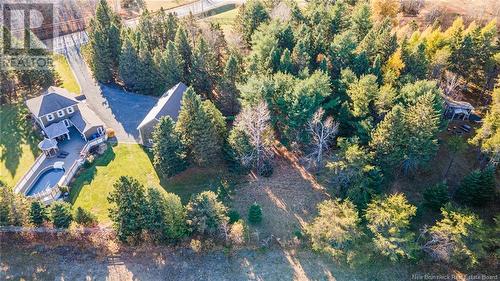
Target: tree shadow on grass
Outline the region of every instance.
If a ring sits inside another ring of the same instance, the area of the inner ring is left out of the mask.
[[[41,138],[40,134],[33,129],[34,128],[33,124],[29,118],[29,114],[26,107],[20,103],[15,105],[4,105],[0,107],[0,147],[3,153],[0,157],[0,161],[4,163],[5,166],[10,173],[14,178],[23,153],[22,148],[22,144],[28,144],[33,155],[37,156],[39,152],[37,145]]]
[[[88,167],[83,166],[77,174],[73,181],[70,185],[70,192],[69,199],[71,204],[75,203],[83,187],[84,186],[91,183],[95,176],[97,172],[97,166],[106,166],[114,160],[116,155],[113,149],[113,146],[108,144],[108,148],[106,150],[103,155],[97,157],[92,164]]]

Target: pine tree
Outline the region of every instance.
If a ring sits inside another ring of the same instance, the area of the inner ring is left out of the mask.
[[[228,59],[222,75],[221,83],[219,83],[219,90],[220,98],[216,101],[218,106],[225,115],[232,115],[236,113],[238,109],[239,101],[238,103],[239,91],[237,88],[236,83],[240,81],[239,66],[238,62],[235,56],[231,54]]]
[[[192,62],[192,49],[187,37],[185,29],[181,26],[179,26],[176,32],[174,43],[176,48],[180,55],[182,59],[183,65],[183,78],[186,79],[189,77],[191,77],[190,74]]]
[[[222,226],[228,221],[227,212],[227,207],[222,202],[218,200],[217,195],[211,191],[205,191],[195,196],[193,196],[186,207],[187,213],[187,222],[192,231],[204,235],[215,235],[222,232]]]
[[[142,232],[145,228],[145,214],[147,207],[147,203],[144,188],[136,179],[126,176],[121,176],[113,185],[113,190],[109,195],[107,199],[112,206],[109,210],[109,216],[117,233],[119,240],[123,242],[136,241],[141,237]]]
[[[293,65],[291,57],[291,53],[290,53],[289,49],[285,49],[280,59],[280,65],[279,70],[284,73],[293,73]]]
[[[137,90],[145,94],[152,95],[159,95],[164,86],[162,85],[162,81],[159,81],[158,76],[159,71],[155,63],[154,64],[153,56],[151,52],[144,41],[141,41],[140,45],[139,56],[140,64],[139,71],[139,80],[137,84]]]
[[[266,10],[264,5],[258,0],[251,0],[240,6],[237,17],[238,21],[236,27],[238,31],[242,34],[243,38],[248,45],[252,38],[253,33],[261,24],[269,19],[269,16]]]
[[[375,248],[383,255],[388,257],[392,261],[396,261],[404,258],[409,259],[413,259],[418,248],[415,242],[415,235],[410,229],[410,220],[415,216],[417,208],[409,203],[403,194],[394,194],[387,197],[376,199],[369,203],[366,212],[365,217],[367,221],[367,226],[374,236],[373,240]]]
[[[220,134],[218,136],[217,125],[213,123],[210,117],[204,109],[200,96],[196,94],[194,90],[190,87],[184,94],[182,101],[182,104],[175,130],[179,135],[182,143],[187,148],[189,160],[198,165],[207,165],[216,161],[219,159],[221,151]]]
[[[80,225],[86,227],[93,227],[97,226],[98,222],[96,215],[95,215],[89,211],[80,207],[78,207],[75,213],[74,217],[74,221]]]
[[[260,205],[256,203],[254,203],[249,207],[248,216],[248,221],[252,224],[257,224],[261,223],[262,219],[262,209]]]
[[[190,77],[191,83],[193,87],[197,93],[203,94],[208,97],[212,94],[212,89],[215,82],[212,76],[216,75],[217,64],[215,59],[212,54],[205,40],[201,36],[198,41],[192,57],[192,64]]]
[[[100,0],[97,6],[95,18],[91,21],[89,34],[90,48],[90,66],[96,79],[102,82],[110,82],[113,78],[114,67],[118,61],[120,46],[119,33],[120,35],[120,25],[115,23],[119,18],[115,17],[105,0]]]
[[[351,24],[350,28],[354,33],[356,37],[358,42],[361,42],[368,32],[369,32],[373,25],[371,18],[371,9],[368,3],[364,2],[359,2],[355,7],[353,12],[351,16]]]
[[[51,220],[54,225],[55,228],[63,228],[67,229],[70,225],[73,220],[72,211],[72,206],[68,203],[60,201],[57,201],[52,204],[50,212],[51,212]]]
[[[185,160],[185,152],[183,146],[174,130],[175,125],[172,119],[168,116],[160,119],[153,132],[153,163],[166,177],[170,177],[186,169],[187,168],[187,164]]]
[[[147,194],[147,203],[148,207],[145,213],[146,228],[155,240],[163,242],[178,240],[187,234],[186,219],[186,214],[179,197],[175,194],[163,192],[155,188],[149,188]]]
[[[457,191],[457,195],[458,199],[467,204],[477,206],[481,206],[491,201],[495,196],[495,170],[494,166],[489,166],[483,170],[476,170],[472,172],[463,179],[459,188]]]
[[[119,75],[125,84],[126,87],[131,90],[136,90],[139,86],[139,82],[140,78],[139,76],[140,72],[139,65],[140,67],[138,53],[128,35],[123,44],[123,50],[121,51],[119,65]]]
[[[184,82],[188,81],[183,77],[183,64],[182,59],[177,50],[174,44],[170,41],[169,41],[163,54],[160,60],[159,66],[159,70],[163,78],[165,84],[165,88],[169,89],[174,86],[181,81]]]
[[[38,227],[40,226],[49,219],[45,205],[44,205],[38,201],[34,201],[31,203],[30,214],[30,222],[34,225]]]

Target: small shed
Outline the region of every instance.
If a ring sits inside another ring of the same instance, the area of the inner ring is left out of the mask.
[[[41,149],[47,157],[53,157],[57,155],[58,151],[57,141],[54,139],[44,138],[38,145],[39,149]]]
[[[448,117],[453,120],[456,117],[460,118],[463,120],[468,120],[474,108],[470,103],[462,101],[458,101],[454,100],[449,97],[443,95],[445,106],[444,116]]]

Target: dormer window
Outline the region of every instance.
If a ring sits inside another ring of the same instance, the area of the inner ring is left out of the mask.
[[[46,114],[48,115],[46,116],[48,121],[50,121],[54,120],[54,116],[51,112],[50,114]]]
[[[70,114],[74,113],[74,111],[73,107],[69,107],[67,108],[66,109],[67,113]]]
[[[65,115],[64,110],[58,110],[57,113],[58,117],[63,117]]]

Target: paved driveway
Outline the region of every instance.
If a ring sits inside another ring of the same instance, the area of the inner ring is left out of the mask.
[[[69,63],[80,85],[82,93],[86,96],[86,101],[91,109],[93,109],[108,127],[114,129],[116,133],[117,141],[124,143],[136,143],[138,140],[138,132],[136,128],[138,125],[158,100],[154,97],[136,94],[127,92],[119,88],[106,86],[96,82],[92,76],[90,71],[83,59],[79,47],[72,46],[66,48],[66,54]]]

